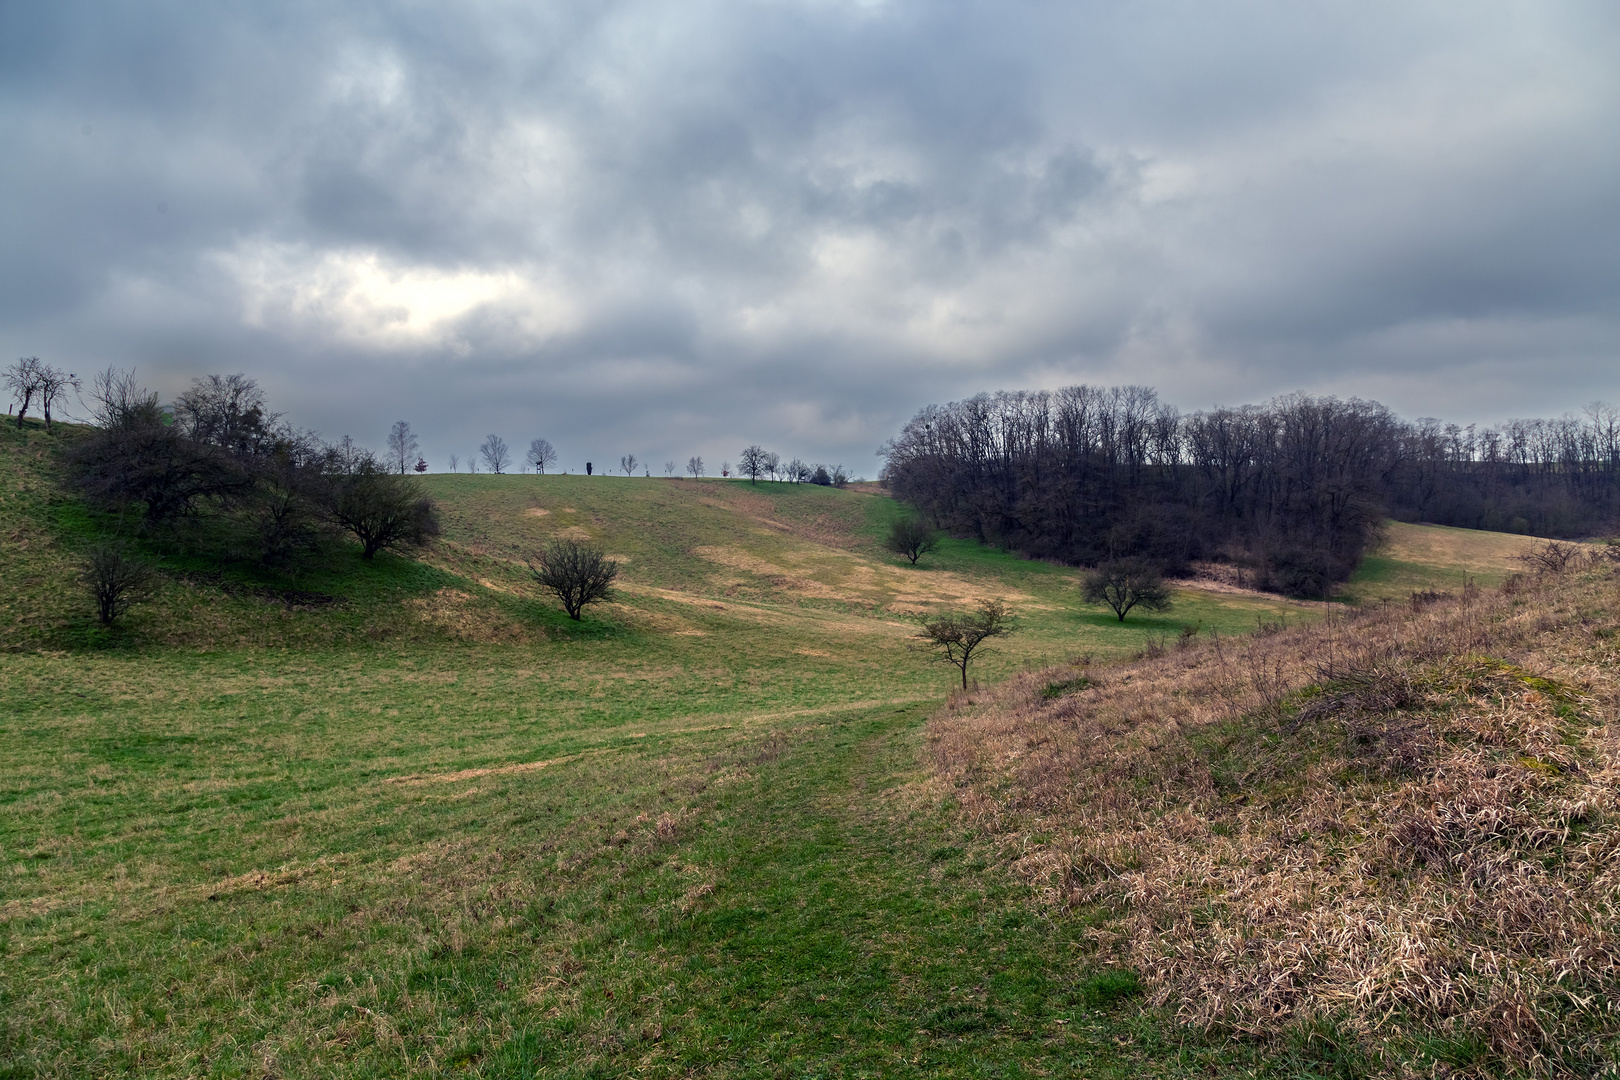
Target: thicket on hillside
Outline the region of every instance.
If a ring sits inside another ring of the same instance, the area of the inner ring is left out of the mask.
[[[1027,673],[993,694],[960,698],[930,725],[930,744],[940,775],[956,788],[965,814],[1005,843],[1009,857],[1055,908],[1099,906],[1116,917],[1093,932],[1103,959],[1139,970],[1155,1003],[1173,1007],[1182,1021],[1260,1038],[1333,1029],[1393,1071],[1397,1063],[1450,1075],[1594,1075],[1620,1057],[1620,661],[1620,585],[1610,558],[1584,554],[1557,571],[1511,580],[1499,593],[1417,594],[1408,605],[1336,614],[1323,624],[1236,640],[1213,639],[1115,669]]]
[[[383,548],[418,543],[438,532],[434,506],[409,478],[386,470],[372,455],[348,441],[329,447],[311,433],[299,431],[270,410],[255,381],[241,375],[200,378],[167,410],[128,373],[110,369],[93,379],[91,398],[95,430],[68,449],[65,461],[72,486],[94,507],[119,515],[126,525],[149,536],[160,536],[190,551],[279,570],[289,570],[324,550],[326,540],[345,530],[359,540],[367,560]]]
[[[1547,535],[1592,535],[1620,516],[1620,412],[1594,405],[1582,419],[1516,421],[1484,432],[1425,421],[1407,425],[1378,403],[1294,394],[1271,402],[1183,415],[1143,387],[1077,387],[1050,392],[1005,392],[923,409],[886,448],[885,478],[895,496],[914,505],[942,528],[1039,557],[1088,566],[1126,556],[1149,558],[1168,572],[1182,572],[1195,560],[1220,560],[1247,566],[1256,585],[1295,596],[1319,597],[1351,573],[1384,516]]]

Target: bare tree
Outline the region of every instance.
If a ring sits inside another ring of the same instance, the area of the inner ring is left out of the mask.
[[[154,590],[155,575],[147,566],[127,557],[120,545],[104,543],[95,546],[87,554],[82,564],[81,579],[96,604],[100,623],[109,626],[134,603],[149,598]]]
[[[405,474],[410,466],[411,457],[417,454],[419,447],[418,441],[407,421],[400,420],[395,422],[390,430],[387,441],[388,451],[388,461],[391,467],[397,467],[398,474]]]
[[[700,456],[690,456],[686,465],[686,470],[694,479],[701,478],[704,473],[705,467],[703,460]]]
[[[916,517],[905,517],[895,520],[884,544],[889,550],[908,558],[911,564],[915,565],[921,556],[936,549],[937,537],[934,531]]]
[[[669,460],[664,463],[664,469],[667,477],[671,478],[676,475],[678,466],[674,460]]]
[[[558,460],[558,455],[550,442],[544,438],[536,438],[531,441],[526,458],[527,463],[536,469],[537,474],[544,474],[547,468],[555,465]]]
[[[58,369],[36,357],[24,357],[17,360],[0,375],[13,395],[19,400],[16,423],[21,428],[28,407],[36,399],[40,402],[46,429],[52,429],[52,409],[68,389],[79,390],[82,384],[76,375]]]
[[[627,477],[632,476],[634,468],[638,467],[639,462],[637,458],[634,454],[629,454],[621,457],[621,467]]]
[[[1089,603],[1106,603],[1116,614],[1120,622],[1124,621],[1129,611],[1138,606],[1150,611],[1165,611],[1172,606],[1171,594],[1159,570],[1148,561],[1138,558],[1126,558],[1109,561],[1084,575],[1082,586],[1082,598]]]
[[[468,461],[469,469],[469,473],[475,475],[478,470],[476,457],[469,457]]]
[[[92,377],[90,394],[92,419],[96,426],[105,431],[120,431],[135,427],[162,423],[162,413],[157,393],[140,386],[133,371],[127,372],[110,367]]]
[[[50,365],[41,363],[38,368],[39,378],[38,386],[44,422],[47,430],[52,429],[52,408],[67,390],[79,391],[82,387],[79,378],[74,374],[65,372]]]
[[[449,465],[453,473],[458,472],[459,460],[458,455],[452,454],[449,459]]]
[[[766,452],[763,463],[764,468],[774,482],[777,477],[782,468],[782,464],[780,456],[775,452]]]
[[[350,532],[363,544],[362,558],[370,562],[378,551],[394,547],[420,544],[439,533],[439,523],[433,502],[422,493],[416,481],[393,473],[368,455],[348,473],[331,472],[321,498],[322,508],[333,523]]]
[[[40,369],[45,365],[36,357],[23,357],[16,361],[4,371],[3,378],[11,394],[19,400],[16,416],[16,425],[21,428],[28,408],[40,392]]]
[[[785,468],[787,478],[796,483],[801,483],[807,481],[813,472],[810,467],[800,459],[794,457]]]
[[[191,386],[179,396],[174,405],[175,423],[182,433],[197,443],[219,447],[238,457],[252,457],[267,451],[276,442],[278,415],[268,411],[264,393],[254,379],[238,372],[228,376],[213,375],[193,380]]]
[[[916,636],[921,642],[920,647],[933,653],[932,660],[953,664],[961,671],[962,690],[968,690],[968,669],[972,658],[989,639],[1007,635],[1014,629],[1009,612],[1004,602],[998,599],[980,601],[977,610],[970,612],[956,612],[933,616],[924,616],[919,620],[921,628]]]
[[[357,444],[347,433],[328,451],[328,470],[346,475],[352,473],[367,461],[372,460],[371,453]]]
[[[538,565],[528,563],[537,582],[557,595],[572,619],[579,620],[585,604],[612,598],[611,587],[618,573],[618,566],[600,547],[570,539],[558,539],[548,544],[538,556]]]
[[[479,449],[480,455],[493,473],[502,474],[511,462],[508,446],[502,438],[494,434],[489,434]]]
[[[758,477],[766,472],[767,452],[757,444],[752,444],[743,451],[738,464],[738,475],[750,477],[751,484],[757,483]]]

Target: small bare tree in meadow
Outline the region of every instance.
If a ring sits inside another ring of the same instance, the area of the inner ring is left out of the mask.
[[[388,454],[387,461],[391,468],[401,474],[405,474],[410,466],[411,458],[418,453],[418,441],[408,422],[400,420],[393,424],[387,437]]]
[[[1149,562],[1138,557],[1112,560],[1085,574],[1082,583],[1082,596],[1087,603],[1106,603],[1115,613],[1120,622],[1124,622],[1129,611],[1137,607],[1150,611],[1165,611],[1172,606],[1171,593],[1159,570]]]
[[[628,454],[621,457],[621,468],[627,477],[633,475],[633,471],[640,464],[635,454]]]
[[[531,441],[526,459],[528,464],[535,468],[537,474],[544,474],[547,468],[555,465],[558,460],[558,455],[550,442],[543,438],[537,438]]]
[[[752,444],[743,451],[738,464],[738,475],[750,477],[751,484],[757,483],[757,479],[767,472],[768,453],[758,444]]]
[[[705,464],[701,456],[694,456],[689,457],[686,467],[686,471],[695,479],[701,478],[704,474],[705,468]]]
[[[507,445],[501,437],[495,434],[490,434],[479,448],[479,452],[492,473],[503,474],[511,462],[510,453]]]
[[[52,408],[68,390],[79,391],[82,387],[80,379],[74,374],[60,370],[36,357],[25,357],[19,359],[0,374],[10,391],[19,401],[16,417],[17,426],[23,426],[23,418],[31,402],[37,399],[40,403],[46,429],[51,430],[53,425]]]
[[[128,557],[120,545],[104,542],[92,548],[82,562],[81,579],[96,605],[100,624],[110,626],[135,603],[150,597],[154,591],[156,576],[150,568]]]
[[[906,557],[914,567],[921,556],[934,550],[937,546],[937,534],[919,519],[914,517],[903,517],[894,522],[884,544],[889,550]]]
[[[559,539],[547,544],[538,557],[538,564],[531,561],[528,565],[537,582],[555,594],[563,604],[571,619],[580,620],[584,605],[612,598],[611,587],[618,573],[618,564],[599,547],[571,539]]]
[[[931,660],[952,664],[960,670],[962,690],[967,690],[969,665],[986,641],[1012,633],[1014,628],[1010,613],[1004,601],[997,599],[988,599],[980,602],[976,610],[967,612],[951,612],[939,615],[923,616],[919,619],[920,631],[914,636],[920,640],[919,647],[932,653]]]

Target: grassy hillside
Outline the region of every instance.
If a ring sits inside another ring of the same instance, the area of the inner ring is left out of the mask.
[[[1446,527],[1390,522],[1385,525],[1385,541],[1366,556],[1345,590],[1346,596],[1356,602],[1404,600],[1416,591],[1459,591],[1469,580],[1480,587],[1495,588],[1513,574],[1526,569],[1516,557],[1538,541],[1517,535]]]
[[[1190,624],[1227,634],[1320,611],[1270,598],[1184,589],[1169,615],[1127,623],[1074,604],[1076,573],[954,541],[914,570],[877,543],[897,506],[874,494],[785,485],[570,477],[427,477],[445,512],[445,537],[418,557],[344,555],[295,579],[260,575],[146,544],[166,573],[161,595],[109,634],[71,584],[75,553],[106,526],[55,489],[55,435],[0,428],[0,735],[9,749],[0,794],[0,1076],[169,1075],[689,1075],[1184,1073],[1249,1065],[1287,1072],[1302,1061],[1270,1049],[1192,1038],[1133,998],[1130,978],[1094,968],[1084,920],[1052,920],[925,774],[921,722],[944,700],[952,674],[908,649],[909,612],[995,595],[1012,602],[1022,629],[978,669],[990,681],[1049,661],[1131,655]],[[597,538],[624,561],[622,595],[575,624],[534,589],[522,559],[555,534]]]
[[[1235,642],[1198,644],[1164,657],[1102,671],[1059,668],[1025,675],[936,716],[930,727],[937,768],[961,798],[967,818],[991,833],[1054,909],[1111,910],[1097,929],[1104,953],[1144,974],[1152,997],[1197,1028],[1266,1038],[1281,1028],[1312,1032],[1367,1069],[1396,1076],[1611,1075],[1620,1054],[1620,917],[1620,774],[1617,567],[1602,555],[1562,572],[1429,601],[1341,612],[1322,624]]]

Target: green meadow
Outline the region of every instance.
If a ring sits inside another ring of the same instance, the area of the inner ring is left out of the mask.
[[[1168,643],[1182,632],[1240,634],[1266,621],[1312,618],[1319,608],[1251,594],[1182,589],[1171,612],[1126,621],[1078,602],[1077,571],[950,539],[914,569],[880,546],[898,505],[877,493],[762,482],[559,476],[429,476],[423,480],[442,508],[445,535],[414,556],[348,554],[297,577],[262,576],[149,541],[144,552],[165,571],[159,595],[106,632],[74,582],[76,552],[115,523],[88,514],[56,485],[54,435],[0,430],[0,761],[0,1076],[1052,1076],[1294,1075],[1337,1068],[1331,1037],[1263,1047],[1177,1029],[1144,1002],[1132,974],[1094,966],[1086,934],[1108,911],[1049,918],[956,813],[951,791],[931,780],[923,723],[950,693],[956,673],[914,649],[915,614],[1002,597],[1019,623],[972,671],[985,684],[1030,666],[1089,656],[1099,665]],[[1506,573],[1522,538],[1441,537],[1401,525],[1350,590],[1364,599]],[[597,540],[622,563],[618,596],[574,622],[536,588],[524,560],[557,535]]]

